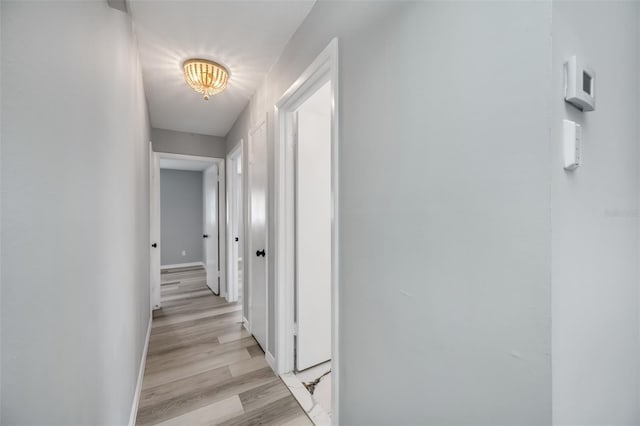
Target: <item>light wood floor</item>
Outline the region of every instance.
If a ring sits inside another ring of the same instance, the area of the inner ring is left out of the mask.
[[[310,421],[286,387],[267,365],[262,350],[241,325],[241,305],[227,302],[222,298],[214,296],[207,287],[204,268],[185,268],[163,271],[161,289],[163,308],[154,312],[154,316],[136,424],[141,425],[207,425],[211,424],[232,425],[312,425]]]

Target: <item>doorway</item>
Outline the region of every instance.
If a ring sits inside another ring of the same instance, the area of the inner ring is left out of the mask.
[[[330,82],[327,82],[300,105],[295,112],[296,138],[294,142],[295,194],[294,220],[295,224],[295,278],[294,283],[295,307],[294,320],[297,329],[294,338],[294,349],[295,371],[300,372],[321,364],[330,363],[331,357],[331,134],[331,101]]]
[[[339,361],[338,354],[338,199],[338,43],[335,38],[293,84],[276,104],[275,179],[276,196],[275,245],[275,289],[277,360],[277,369],[305,410],[315,410],[307,413],[322,423],[338,418]],[[309,395],[296,395],[295,389],[303,388],[311,395],[312,406],[306,407]],[[316,393],[320,386],[324,386],[323,408]]]
[[[225,274],[226,242],[225,221],[219,220],[225,216],[225,208],[224,173],[225,168],[224,159],[176,154],[151,152],[151,165],[150,211],[151,261],[151,302],[153,309],[160,309],[170,289],[167,285],[163,286],[164,277],[178,271],[203,270],[196,275],[204,276],[206,287],[217,296],[224,292]]]
[[[237,146],[227,155],[226,162],[227,184],[227,227],[228,231],[227,248],[228,257],[227,274],[227,302],[237,302],[243,305],[243,323],[247,316],[244,312],[244,209],[244,202],[243,155],[244,140],[240,140]]]

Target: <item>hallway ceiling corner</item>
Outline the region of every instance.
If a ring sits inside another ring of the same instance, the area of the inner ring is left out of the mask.
[[[132,15],[139,47],[145,92],[148,102],[152,127],[224,137],[283,50],[291,37],[304,20],[316,0],[273,1],[181,0],[168,1],[150,0],[129,0],[128,4]],[[219,63],[229,70],[229,83],[226,90],[206,101],[189,87],[184,79],[182,65],[185,60],[194,57],[212,60]]]

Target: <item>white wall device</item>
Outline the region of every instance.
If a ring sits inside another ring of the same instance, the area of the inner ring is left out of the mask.
[[[574,106],[583,111],[593,111],[595,108],[595,74],[593,70],[584,67],[576,56],[572,56],[565,62],[564,67],[565,101],[570,103]]]
[[[581,152],[582,130],[581,125],[569,120],[564,119],[563,122],[563,140],[564,162],[564,170],[574,170],[581,165]]]

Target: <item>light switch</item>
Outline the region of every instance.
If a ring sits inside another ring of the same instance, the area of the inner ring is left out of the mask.
[[[569,120],[564,119],[563,122],[563,140],[564,162],[564,169],[571,171],[580,166],[581,160],[581,148],[582,132],[581,125]]]

